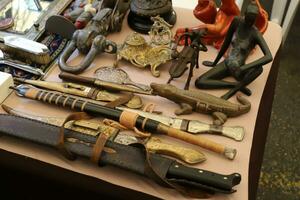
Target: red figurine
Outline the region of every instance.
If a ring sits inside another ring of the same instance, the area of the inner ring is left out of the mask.
[[[195,17],[204,23],[198,26],[190,28],[181,28],[177,29],[175,37],[177,38],[181,35],[187,31],[191,32],[190,31],[202,29],[207,29],[207,35],[203,37],[203,41],[207,44],[215,46],[218,50],[220,48],[231,23],[234,17],[240,15],[240,11],[237,5],[234,0],[221,0],[221,6],[217,11],[216,3],[212,0],[198,0],[198,4],[195,8],[193,12]],[[257,28],[259,29],[261,33],[264,33],[267,27],[268,23],[268,15],[266,11],[262,7],[258,0],[255,0],[259,8],[259,15],[256,24]],[[184,44],[183,39],[180,44]]]

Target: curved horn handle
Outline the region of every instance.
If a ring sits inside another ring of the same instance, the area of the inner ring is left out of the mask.
[[[58,62],[59,68],[63,71],[75,74],[78,74],[82,72],[90,66],[97,54],[103,52],[112,53],[116,53],[117,49],[117,45],[113,42],[108,40],[103,36],[102,35],[98,35],[98,36],[94,38],[93,43],[88,53],[79,65],[74,66],[70,66],[66,63],[69,57],[70,57],[77,47],[76,42],[77,37],[75,36],[60,57]]]

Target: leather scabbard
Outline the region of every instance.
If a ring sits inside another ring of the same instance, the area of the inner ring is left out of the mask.
[[[99,164],[104,165],[111,165],[125,169],[148,177],[165,186],[173,187],[175,183],[181,187],[191,187],[210,193],[220,192],[221,193],[231,193],[235,191],[231,188],[239,183],[241,179],[240,174],[236,174],[227,175],[225,179],[223,175],[182,165],[176,161],[159,155],[145,152],[145,148],[140,148],[133,146],[128,146],[120,144],[107,140],[105,145],[106,151],[104,150],[100,155]],[[0,114],[0,133],[11,136],[54,147],[59,146],[60,132],[60,127],[29,119],[16,116]],[[74,154],[85,157],[90,158],[93,156],[93,148],[96,143],[97,139],[96,137],[79,133],[65,128],[64,135],[65,140],[64,144],[66,149]],[[199,170],[202,173],[199,177]]]

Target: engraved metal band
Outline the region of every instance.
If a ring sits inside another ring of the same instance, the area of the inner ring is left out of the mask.
[[[45,93],[47,94],[43,97],[43,101],[46,102],[47,101],[47,97],[53,93],[47,92],[49,93]]]
[[[41,90],[39,95],[38,95],[37,99],[40,101],[42,97],[45,92],[46,91]]]
[[[51,95],[49,99],[48,100],[49,103],[52,103],[52,99],[55,97],[56,93],[51,93]]]
[[[67,96],[64,100],[62,105],[63,105],[64,108],[65,106],[65,105],[69,99],[71,97]]]
[[[149,118],[145,118],[142,123],[142,130],[145,130],[145,126],[148,119]]]
[[[77,97],[73,102],[71,106],[71,109],[74,109],[75,105],[79,99]]]
[[[58,105],[58,103],[59,99],[64,95],[60,94],[59,94],[55,101],[55,104]]]
[[[81,111],[84,111],[85,107],[88,102],[86,101],[85,100],[81,107]]]
[[[188,126],[190,121],[185,119],[183,119],[180,127],[180,130],[184,131],[188,131]]]

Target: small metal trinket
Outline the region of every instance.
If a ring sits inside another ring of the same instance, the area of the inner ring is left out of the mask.
[[[189,68],[189,73],[184,89],[187,90],[189,89],[190,82],[193,75],[193,71],[195,67],[199,69],[199,55],[200,51],[207,51],[207,47],[202,43],[202,38],[204,34],[205,36],[206,31],[204,30],[202,31],[195,31],[191,33],[186,33],[179,37],[179,39],[175,45],[174,51],[172,55],[173,59],[174,57],[173,63],[169,71],[170,77],[168,81],[169,84],[174,78],[178,78],[182,76],[187,69]],[[186,42],[186,44],[180,53],[179,51],[178,53],[177,48],[178,42],[180,41],[181,37],[185,37]],[[188,46],[188,38],[191,42],[190,46],[189,44]]]
[[[130,61],[134,65],[140,68],[144,68],[150,65],[152,74],[156,77],[160,76],[160,72],[157,69],[158,66],[172,59],[172,49],[170,48],[171,44],[172,32],[170,31],[171,25],[166,22],[158,16],[156,17],[152,17],[154,24],[151,29],[149,33],[151,40],[149,43],[146,40],[141,34],[135,32],[127,37],[125,41],[122,45],[118,47],[117,58],[117,62],[116,60],[115,66],[117,66],[119,60],[123,59]]]
[[[158,77],[160,76],[160,73],[157,69],[158,66],[172,59],[171,55],[172,51],[168,46],[156,46],[152,47],[151,45],[147,43],[143,36],[137,33],[133,33],[127,37],[123,45],[118,49],[117,58],[115,65],[117,65],[118,61],[122,59],[123,58],[129,61],[134,65],[140,68],[144,68],[148,66],[152,67],[151,68],[151,72],[153,76]]]
[[[173,26],[165,21],[164,19],[158,16],[154,17],[151,17],[151,19],[154,23],[151,28],[149,32],[150,39],[153,44],[156,45],[170,45],[172,41],[173,36],[171,30],[169,29],[173,27]]]
[[[44,65],[48,64],[51,60],[50,53],[50,51],[47,46],[41,43],[34,41],[18,36],[7,36],[3,38],[4,40],[3,51],[17,58],[19,58],[26,61],[26,63],[35,63]]]
[[[95,76],[100,80],[118,84],[123,85],[128,85],[133,86],[142,90],[146,92],[151,90],[150,86],[144,85],[145,84],[136,83],[132,81],[127,73],[123,70],[118,68],[110,67],[99,67],[95,72]]]
[[[5,57],[4,53],[0,50],[0,65],[2,64],[13,68],[15,69],[19,69],[26,72],[39,76],[43,76],[44,74],[44,73],[41,69],[33,67],[23,63],[14,61],[6,58]]]

